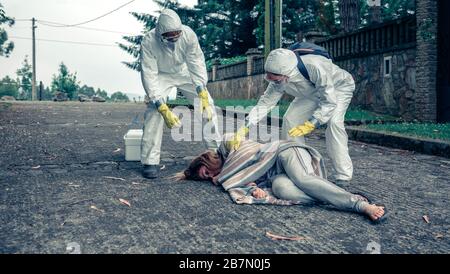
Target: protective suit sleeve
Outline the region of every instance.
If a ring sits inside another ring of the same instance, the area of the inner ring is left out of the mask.
[[[141,44],[141,52],[140,56],[141,70],[141,78],[144,89],[146,93],[150,100],[155,100],[155,101],[159,100],[160,93],[158,89],[159,89],[158,69],[157,61],[156,57],[151,51],[149,40],[150,39],[147,35],[143,40]]]
[[[191,77],[192,81],[196,87],[201,87],[206,88],[208,80],[207,72],[205,62],[203,51],[201,49],[196,34],[188,27],[186,27],[186,32],[188,44],[185,54],[186,61],[187,67]]]
[[[273,83],[269,83],[268,87],[264,93],[260,98],[256,106],[252,108],[247,117],[247,121],[246,125],[249,127],[258,123],[262,118],[266,116],[268,112],[272,110],[272,109],[278,102],[281,98],[283,96],[284,92],[279,89],[275,87]]]
[[[309,74],[311,82],[315,84],[315,87],[319,95],[319,105],[317,109],[313,112],[312,118],[316,119],[320,124],[326,124],[332,116],[337,104],[337,99],[336,92],[334,86],[334,82],[332,78],[332,74],[331,63],[325,62],[319,62],[312,64],[305,64]]]

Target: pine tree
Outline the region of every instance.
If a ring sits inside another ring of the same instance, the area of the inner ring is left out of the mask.
[[[415,1],[413,0],[383,0],[382,3],[382,16],[384,21],[395,19],[409,15],[415,13]]]
[[[360,22],[360,4],[361,0],[340,0],[339,3],[339,10],[341,27],[344,32],[351,32],[359,28]]]
[[[319,13],[318,20],[318,30],[332,35],[337,34],[340,30],[338,18],[339,12],[337,1],[333,0],[321,0],[320,3]]]
[[[19,83],[13,79],[8,76],[6,76],[2,79],[0,79],[0,98],[3,96],[11,96],[17,98],[18,96]]]
[[[1,25],[5,24],[11,27],[16,22],[11,18],[7,16],[6,16],[5,12],[1,3],[0,2],[0,56],[10,57],[9,56],[9,55],[14,48],[14,43],[10,41],[8,43],[8,36],[6,30],[4,30],[1,26]]]
[[[16,71],[16,73],[19,78],[19,83],[21,87],[22,92],[23,93],[18,95],[22,98],[21,99],[31,100],[32,94],[31,96],[32,90],[32,67],[29,63],[28,60],[28,56],[25,56],[25,58],[22,64],[22,67]]]
[[[258,0],[249,0],[243,1],[231,0],[225,1],[211,0],[209,1],[201,1],[193,8],[183,6],[177,2],[168,2],[166,7],[174,10],[180,16],[182,23],[190,27],[196,32],[201,47],[204,52],[206,59],[221,58],[227,58],[245,54],[248,48],[253,48],[257,46],[256,40],[254,32],[257,26],[257,18],[251,15]],[[144,35],[136,36],[123,36],[124,40],[129,44],[119,44],[119,47],[128,52],[135,60],[131,62],[122,62],[133,70],[140,70],[139,66],[140,44]],[[135,18],[144,24],[144,33],[155,27],[158,18],[149,14],[137,13],[131,13]],[[153,0],[158,4],[161,9],[164,5],[165,1]]]
[[[79,87],[79,82],[78,82],[76,77],[76,73],[70,73],[67,67],[64,63],[61,63],[59,67],[58,74],[59,75],[53,75],[51,86],[53,92],[62,92],[66,93],[69,99],[74,99],[76,96],[77,91]]]

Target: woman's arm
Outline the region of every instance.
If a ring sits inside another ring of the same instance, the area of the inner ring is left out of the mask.
[[[251,194],[254,198],[258,199],[262,199],[266,197],[267,196],[266,192],[262,189],[257,187],[257,184],[254,182],[252,182],[247,184],[248,187],[254,186],[255,187],[252,191]]]

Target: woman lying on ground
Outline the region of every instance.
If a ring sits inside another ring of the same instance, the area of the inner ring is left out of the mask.
[[[266,144],[262,144],[251,140],[244,140],[238,150],[228,151],[223,142],[217,153],[212,151],[206,151],[191,162],[189,167],[178,177],[182,179],[204,181],[211,181],[215,184],[220,185],[228,191],[233,201],[239,204],[276,204],[280,205],[317,204],[330,204],[340,210],[350,211],[366,215],[376,224],[387,218],[385,206],[373,204],[363,195],[351,193],[326,180],[326,173],[322,157],[316,150],[308,146],[291,141],[277,141]],[[227,134],[224,139],[231,138]]]

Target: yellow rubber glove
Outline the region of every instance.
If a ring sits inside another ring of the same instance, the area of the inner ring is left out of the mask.
[[[288,132],[289,136],[293,137],[297,137],[306,135],[310,133],[315,129],[315,125],[312,123],[308,121],[303,124],[293,128]]]
[[[166,125],[170,129],[178,127],[182,126],[181,125],[179,118],[172,112],[166,104],[161,104],[158,108],[158,110],[163,117]]]
[[[211,121],[212,117],[212,112],[211,107],[209,103],[208,95],[208,91],[206,89],[202,89],[198,94],[198,96],[200,100],[200,111],[203,115],[204,110],[205,112],[206,110],[208,122],[209,121]]]
[[[231,140],[226,141],[225,145],[226,147],[229,151],[236,150],[240,147],[241,142],[249,132],[249,128],[247,127],[241,127],[234,135]]]

